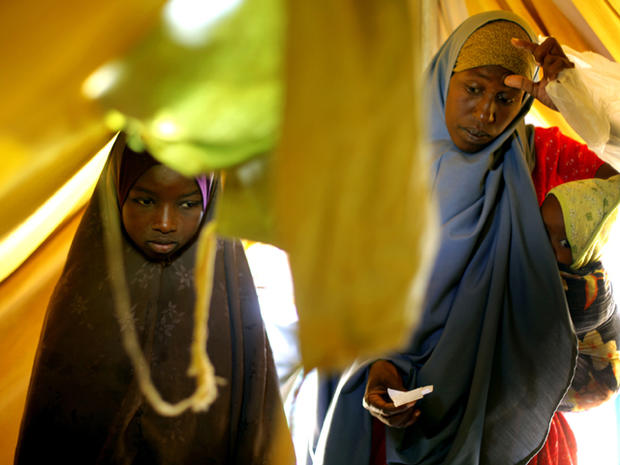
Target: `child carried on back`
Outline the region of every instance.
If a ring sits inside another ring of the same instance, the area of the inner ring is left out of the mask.
[[[578,339],[579,354],[574,378],[571,386],[563,400],[559,410],[570,411],[585,410],[599,405],[608,400],[619,390],[620,384],[620,316],[613,298],[612,287],[601,261],[601,252],[609,240],[610,232],[620,209],[620,174],[607,179],[587,179],[565,183],[549,191],[541,208],[541,213],[557,259],[566,294],[568,306]]]

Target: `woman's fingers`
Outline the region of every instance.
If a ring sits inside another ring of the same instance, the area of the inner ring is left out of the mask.
[[[574,67],[574,65],[565,54],[561,46],[555,38],[549,37],[540,45],[522,39],[512,38],[511,43],[516,47],[530,51],[534,57],[537,63],[541,65],[545,78],[549,80],[555,79],[561,70]]]
[[[504,80],[504,84],[507,86],[522,90],[528,93],[545,105],[554,110],[558,109],[546,92],[545,87],[547,80],[535,83],[521,75],[509,75]]]
[[[515,38],[511,39],[511,42],[515,47],[527,50],[531,53],[538,64],[542,67],[543,73],[542,79],[535,83],[523,76],[513,75],[507,76],[504,81],[505,85],[525,91],[553,110],[558,110],[546,91],[546,87],[547,83],[556,79],[561,71],[568,68],[573,68],[574,64],[567,58],[561,46],[556,39],[551,37],[546,39],[543,43],[539,45],[526,40]]]
[[[415,423],[418,419],[420,415],[420,410],[416,409],[410,409],[403,413],[391,416],[386,418],[387,421],[389,421],[389,426],[397,428],[404,428],[410,426]]]
[[[533,52],[533,55],[537,63],[538,63],[544,66],[545,59],[549,56],[553,56],[553,55],[558,53],[558,48],[560,53],[564,54],[554,38],[548,38],[541,44],[537,46]]]
[[[402,405],[397,407],[391,402],[386,402],[381,394],[375,394],[369,393],[363,399],[363,405],[369,412],[378,414],[387,417],[400,414],[409,410],[415,405],[415,402]]]
[[[363,400],[363,407],[368,410],[371,415],[383,423],[391,427],[402,428],[412,425],[418,418],[421,412],[417,409],[414,409],[415,402],[410,403],[403,406],[397,407],[387,405],[382,408],[373,404],[372,400],[367,401],[366,396]]]
[[[561,58],[563,63],[570,67],[574,66],[566,56],[561,46],[554,37],[549,37],[542,44],[538,44],[525,40],[512,37],[511,42],[515,47],[527,50],[532,54],[537,63],[541,64],[544,68],[546,60],[551,57]]]
[[[568,68],[573,68],[574,64],[565,57],[552,55],[548,55],[544,58],[543,65],[543,70],[544,76],[547,81],[555,80],[561,71]]]
[[[535,90],[535,84],[530,80],[523,76],[519,75],[509,75],[504,79],[504,83],[506,86],[522,90],[530,94],[533,94]]]
[[[369,369],[368,379],[362,405],[374,417],[389,426],[401,428],[411,425],[416,421],[420,413],[418,409],[414,409],[415,401],[398,407],[395,407],[387,392],[388,387],[400,390],[404,389],[403,382],[396,366],[385,360],[378,360],[371,365]]]
[[[529,41],[517,38],[513,38],[512,37],[511,42],[515,47],[524,49],[529,50],[533,55],[538,45]]]

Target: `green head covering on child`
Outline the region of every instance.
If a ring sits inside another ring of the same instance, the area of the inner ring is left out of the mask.
[[[620,174],[607,179],[585,179],[562,184],[552,189],[548,195],[554,195],[560,204],[562,212],[567,239],[570,245],[573,261],[570,268],[577,269],[594,261],[600,260],[602,248],[608,241],[610,232],[618,213],[620,201]]]

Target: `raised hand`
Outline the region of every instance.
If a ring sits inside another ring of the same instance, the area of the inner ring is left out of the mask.
[[[370,368],[366,390],[363,401],[363,406],[369,411],[371,415],[378,419],[385,424],[392,427],[403,428],[409,426],[415,422],[420,415],[420,411],[414,408],[415,402],[395,407],[387,393],[387,388],[391,388],[401,390],[405,390],[401,376],[395,366],[389,362],[384,360],[380,360],[373,363]]]
[[[505,78],[504,83],[508,86],[526,91],[551,109],[558,111],[546,91],[546,85],[551,81],[555,80],[560,72],[565,69],[574,67],[574,65],[567,57],[559,44],[555,38],[548,38],[540,45],[525,40],[513,38],[511,41],[514,46],[520,48],[530,51],[533,55],[537,63],[542,67],[543,73],[542,79],[538,82],[534,82],[523,76],[517,75],[510,75]]]

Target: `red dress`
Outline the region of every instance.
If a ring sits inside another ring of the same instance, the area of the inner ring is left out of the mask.
[[[574,180],[592,178],[603,163],[588,147],[562,134],[559,129],[555,128],[535,128],[536,165],[532,173],[532,177],[539,203],[542,204],[547,192],[556,186]],[[561,413],[557,412],[553,417],[546,443],[536,456],[530,461],[528,465],[577,465],[577,445],[572,430]]]
[[[532,176],[539,204],[542,204],[547,192],[556,186],[573,180],[593,178],[600,167],[604,162],[598,158],[596,154],[590,150],[584,145],[562,134],[557,127],[551,128],[535,128],[535,139],[536,163]]]
[[[549,128],[537,128],[535,130],[535,140],[536,163],[532,173],[532,177],[539,204],[542,204],[547,192],[556,186],[574,180],[592,178],[603,163],[588,147],[562,134],[557,127]],[[545,444],[535,457],[527,465],[577,465],[577,446],[575,438],[571,429],[561,412],[557,412],[552,419],[548,436]],[[386,465],[385,426],[373,417],[373,426],[370,465]]]

